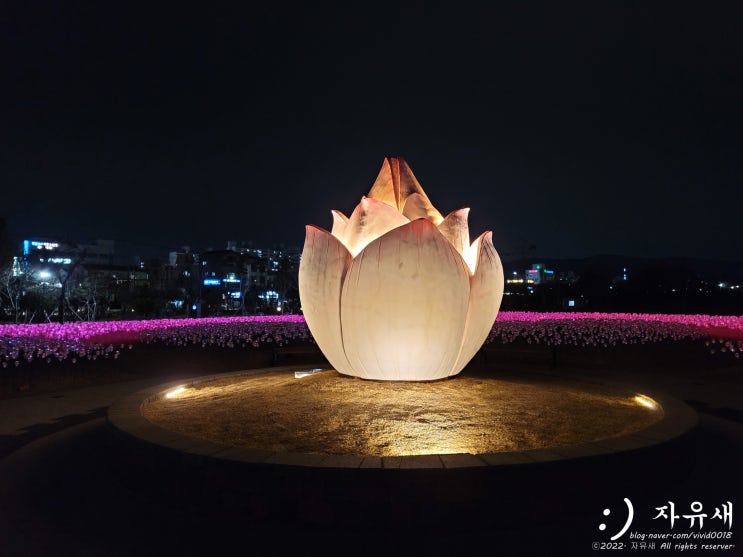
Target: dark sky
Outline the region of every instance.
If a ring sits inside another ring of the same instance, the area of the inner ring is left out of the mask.
[[[463,206],[471,207],[471,236],[490,228],[502,258],[518,256],[532,244],[538,257],[580,257],[605,254],[743,259],[743,158],[743,51],[741,2],[497,2],[484,9],[454,1],[433,10],[424,2],[356,5],[246,3],[242,9],[171,3],[167,8],[128,2],[6,2],[0,20],[2,63],[0,147],[1,212],[13,237],[48,236],[80,241],[102,238],[134,242],[162,255],[179,246],[223,247],[227,240],[252,240],[256,246],[304,243],[304,224],[331,225],[331,208],[348,214],[371,185],[385,156],[405,157],[435,206],[444,214]]]

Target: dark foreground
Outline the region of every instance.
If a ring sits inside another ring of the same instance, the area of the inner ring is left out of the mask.
[[[545,514],[539,493],[524,494],[530,501],[517,501],[492,493],[493,516],[501,516],[511,508],[534,506],[536,521],[526,513],[504,523],[466,514],[424,524],[388,521],[385,528],[344,520],[342,525],[327,522],[323,516],[293,511],[278,518],[238,512],[211,511],[201,503],[184,504],[146,487],[153,478],[138,477],[134,470],[120,470],[114,439],[105,425],[105,408],[53,424],[36,424],[37,435],[19,431],[6,437],[4,456],[0,462],[0,556],[84,556],[309,554],[463,555],[596,555],[612,550],[610,554],[669,555],[743,555],[743,535],[733,510],[732,527],[712,514],[726,502],[739,506],[743,500],[743,484],[740,480],[743,461],[743,366],[734,364],[660,366],[649,359],[630,367],[626,361],[619,366],[558,366],[557,371],[583,374],[599,373],[634,385],[664,390],[697,408],[700,419],[695,448],[695,464],[689,475],[671,485],[654,490],[644,487],[618,497],[612,488],[617,479],[608,476],[594,486],[594,506],[562,513],[559,507]],[[707,540],[668,540],[670,549],[661,548],[659,540],[652,549],[631,534],[690,534],[696,532],[718,532],[730,538]],[[708,515],[701,529],[687,518],[692,502],[700,502]],[[635,516],[626,533],[612,546],[606,546],[627,522],[628,512],[624,497],[631,501]],[[673,503],[678,517],[673,527],[655,510]],[[61,396],[72,396],[61,390],[28,398],[29,404]],[[734,548],[702,550],[701,543],[734,545]],[[492,359],[476,365],[498,366]],[[12,436],[21,440],[14,445],[6,440]],[[668,462],[670,476],[675,462]],[[123,393],[128,383],[118,384]]]

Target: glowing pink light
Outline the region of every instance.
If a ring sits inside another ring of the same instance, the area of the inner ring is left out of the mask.
[[[311,337],[303,316],[296,315],[189,319],[167,319],[139,321],[83,322],[63,324],[0,325],[0,366],[5,367],[35,360],[56,361],[117,357],[121,349],[142,343],[175,346],[201,345],[228,348],[256,348],[267,345],[281,345],[296,341],[311,342]],[[712,352],[725,352],[739,358],[743,348],[743,316],[677,315],[632,313],[500,312],[486,342],[510,343],[518,340],[551,346],[611,346],[669,341],[698,340],[706,343]]]

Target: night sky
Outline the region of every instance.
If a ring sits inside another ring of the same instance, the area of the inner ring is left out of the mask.
[[[582,257],[605,254],[657,257],[675,256],[743,260],[743,51],[741,2],[494,2],[485,8],[457,1],[433,10],[422,2],[355,5],[265,3],[226,8],[203,3],[193,10],[177,3],[155,9],[153,3],[7,2],[0,19],[1,69],[0,212],[13,239],[39,235],[81,242],[108,238],[162,256],[184,244],[199,249],[224,247],[227,240],[251,240],[256,247],[303,244],[305,223],[331,227],[331,208],[349,214],[374,181],[385,156],[404,157],[442,214],[469,205],[471,237],[489,228],[501,257]]]

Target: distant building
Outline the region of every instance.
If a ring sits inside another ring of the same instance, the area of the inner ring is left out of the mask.
[[[251,301],[249,310],[260,312],[281,313],[287,311],[298,311],[298,287],[296,283],[301,257],[301,248],[294,246],[281,246],[270,248],[255,248],[251,242],[227,241],[227,249],[236,252],[242,256],[243,270],[243,287],[244,297]]]
[[[237,252],[230,250],[213,250],[201,254],[199,264],[202,289],[202,299],[206,300],[210,306],[217,306],[227,311],[238,311],[242,306],[244,272],[243,257]]]
[[[553,270],[548,270],[543,263],[533,263],[531,269],[524,270],[524,282],[531,285],[539,285],[547,282],[551,282],[555,280],[555,274]]]
[[[98,239],[94,244],[78,244],[77,249],[80,253],[84,254],[84,262],[87,264],[111,265],[114,263],[115,247],[114,241],[110,240],[102,240]]]
[[[22,245],[22,258],[24,271],[40,273],[48,273],[55,274],[58,269],[71,265],[76,262],[83,264],[106,265],[112,265],[114,260],[115,248],[114,242],[110,240],[98,240],[93,244],[76,244],[48,238],[32,238],[23,240]]]
[[[573,270],[564,271],[559,273],[557,280],[562,283],[566,283],[571,285],[576,283],[579,278],[577,274]]]
[[[168,257],[168,264],[172,267],[191,267],[194,263],[198,263],[199,259],[199,254],[190,252],[190,246],[182,246],[180,251],[170,251]]]
[[[612,280],[612,285],[615,286],[617,285],[628,281],[628,269],[625,267],[623,267],[621,273],[621,274],[614,276]]]

